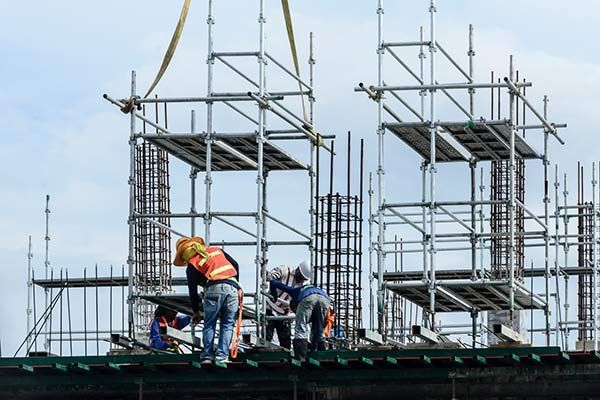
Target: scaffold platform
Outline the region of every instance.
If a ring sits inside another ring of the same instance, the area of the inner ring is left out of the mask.
[[[258,147],[255,135],[239,134],[228,134],[224,135],[213,135],[212,157],[211,168],[216,171],[252,171],[258,169]],[[145,134],[141,136],[147,141],[166,151],[170,154],[200,171],[206,171],[206,134]],[[264,168],[269,171],[278,170],[305,170],[309,166],[297,160],[280,147],[268,139],[264,139]]]

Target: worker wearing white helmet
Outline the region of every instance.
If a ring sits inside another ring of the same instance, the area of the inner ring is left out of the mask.
[[[268,280],[276,280],[288,286],[296,287],[304,285],[310,280],[312,273],[311,267],[309,261],[301,261],[296,268],[284,265],[276,267],[269,271]],[[271,342],[276,331],[280,346],[290,350],[291,346],[291,324],[289,319],[284,319],[278,320],[268,319],[267,326],[266,339]],[[267,298],[267,315],[279,317],[287,316],[290,312],[290,305],[291,299],[290,295],[282,291],[277,291],[277,298],[271,299]]]

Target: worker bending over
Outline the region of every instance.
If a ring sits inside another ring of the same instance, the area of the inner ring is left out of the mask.
[[[204,239],[200,237],[181,237],[176,244],[176,256],[173,264],[179,266],[187,266],[186,272],[188,287],[193,313],[192,322],[199,323],[202,319],[202,315],[199,310],[199,301],[198,286],[202,286],[204,290],[203,305],[204,316],[203,337],[203,350],[201,354],[201,363],[210,363],[214,361],[228,362],[230,351],[233,358],[237,356],[238,337],[241,321],[242,292],[238,279],[238,272],[239,268],[237,262],[222,249],[212,246],[206,246]],[[216,353],[213,349],[217,318],[220,318],[220,333]]]
[[[310,278],[311,270],[309,263],[307,261],[303,261],[295,268],[288,266],[282,266],[276,267],[269,271],[268,279],[278,281],[288,286],[295,287],[301,286],[307,283]],[[282,319],[278,320],[268,319],[266,330],[266,340],[271,342],[276,331],[280,346],[290,350],[291,346],[291,324],[289,319]],[[267,316],[283,317],[288,316],[291,310],[290,305],[292,299],[289,293],[277,289],[273,300],[267,298]]]
[[[270,286],[271,296],[275,297],[277,290],[281,290],[289,294],[292,298],[291,307],[296,313],[295,326],[295,336],[293,342],[294,355],[297,359],[304,360],[307,355],[309,343],[309,324],[310,326],[311,351],[325,350],[325,331],[329,332],[333,318],[333,312],[331,299],[326,292],[319,288],[311,285],[306,284],[302,286],[294,287],[288,286],[276,280],[270,280]]]
[[[176,311],[167,308],[159,305],[155,310],[154,314],[154,318],[150,324],[150,346],[155,349],[168,351],[181,352],[178,343],[174,340],[165,337],[160,335],[160,328],[170,327],[181,330],[190,324],[190,316],[178,316]]]

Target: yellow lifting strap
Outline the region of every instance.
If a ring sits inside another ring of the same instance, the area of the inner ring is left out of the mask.
[[[282,7],[285,21],[286,27],[290,48],[297,77],[300,78],[300,71],[295,40],[292,21],[290,8],[288,0],[281,0]],[[305,102],[304,95],[300,94],[302,106],[304,121],[308,121],[308,119]],[[311,130],[313,129],[307,129],[310,131],[316,136],[317,140],[317,145],[319,146],[323,144],[323,140],[320,134]],[[298,85],[301,93],[303,90],[302,83],[298,82]]]
[[[148,97],[157,85],[166,71],[174,54],[176,49],[182,32],[185,24],[191,2],[191,0],[185,0],[183,6],[177,25],[172,37],[168,48],[163,58],[163,60],[159,70],[152,84],[145,95],[144,98]]]
[[[293,59],[296,75],[300,78],[300,71],[295,40],[292,21],[290,9],[288,0],[281,0],[284,16],[287,32],[291,53]],[[305,104],[304,97],[305,96],[301,95],[302,104],[304,119],[306,122],[308,119]],[[303,90],[301,82],[298,82],[299,88],[302,93],[302,89]]]

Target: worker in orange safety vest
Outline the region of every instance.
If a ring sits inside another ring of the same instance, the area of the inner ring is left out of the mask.
[[[214,361],[228,362],[230,353],[233,359],[237,356],[239,331],[241,324],[243,294],[238,279],[238,273],[239,267],[236,261],[223,250],[214,246],[207,246],[203,238],[199,237],[181,237],[176,244],[176,254],[173,264],[177,266],[185,266],[189,292],[193,313],[192,322],[197,323],[204,319],[203,334],[203,350],[201,354],[201,363],[210,363]],[[204,318],[199,309],[199,303],[198,286],[202,286],[204,290],[203,305]],[[217,319],[220,318],[220,333],[216,351],[213,349]]]

